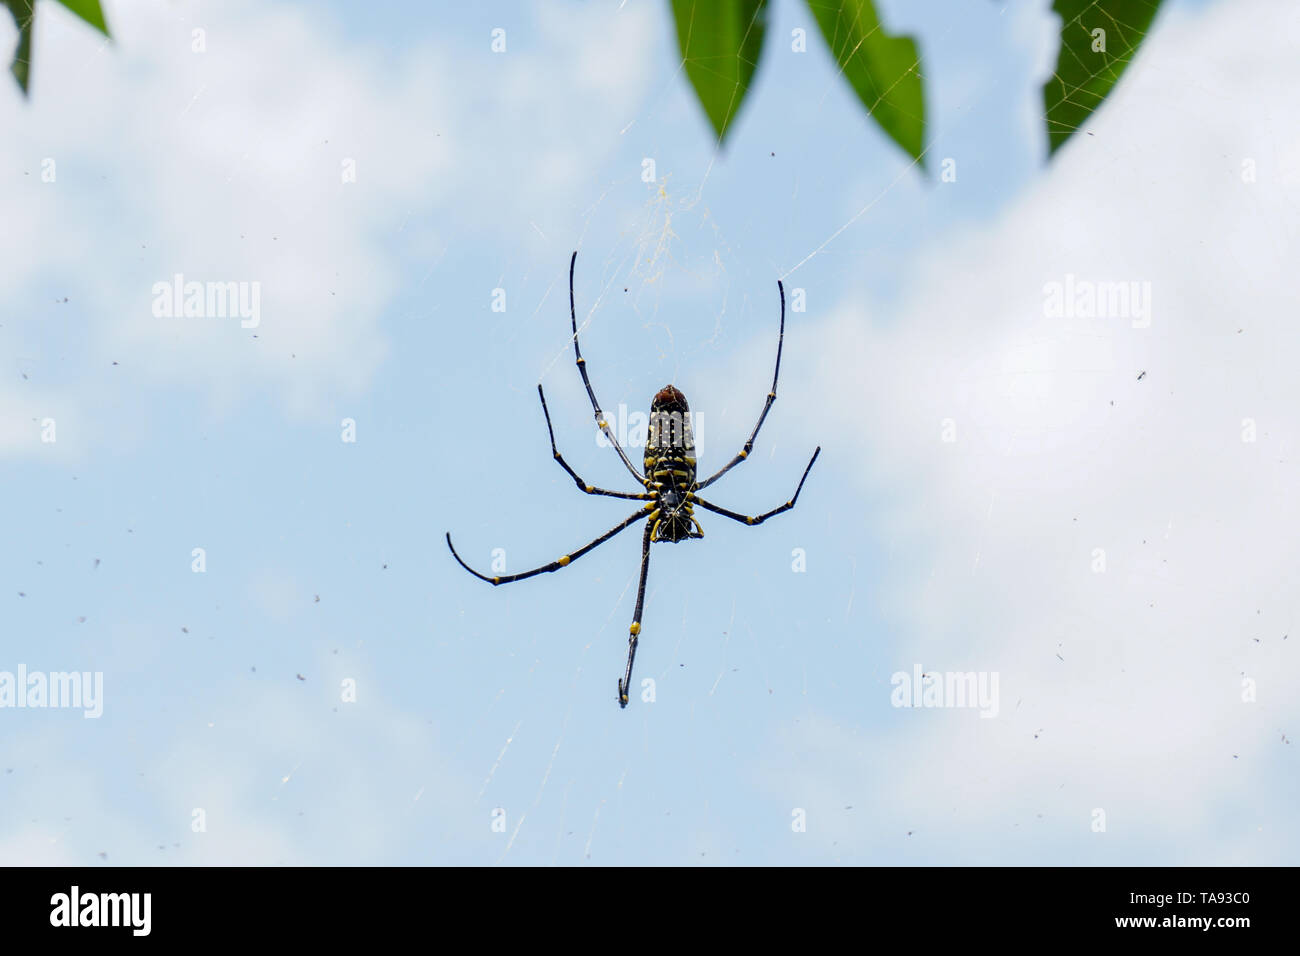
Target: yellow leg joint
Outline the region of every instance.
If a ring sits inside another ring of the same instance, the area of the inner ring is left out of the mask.
[[[740,457],[743,459],[748,457],[749,452],[742,449],[740,452]]]
[[[751,516],[747,516],[746,519],[746,523],[750,525],[754,524],[754,520],[756,520]]]
[[[640,622],[633,622],[630,626],[630,633],[633,637],[639,635],[641,628]]]
[[[564,567],[568,565],[571,559],[569,555],[562,555],[557,562],[560,567]]]

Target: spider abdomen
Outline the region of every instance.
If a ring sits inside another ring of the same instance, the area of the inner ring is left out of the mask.
[[[689,406],[684,395],[672,385],[668,385],[654,396],[651,404],[644,458],[644,470],[650,489],[655,495],[658,514],[653,525],[652,540],[673,542],[703,536],[690,499],[696,483],[696,458]]]

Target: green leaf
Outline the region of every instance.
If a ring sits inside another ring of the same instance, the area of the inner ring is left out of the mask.
[[[1049,156],[1057,151],[1087,120],[1109,94],[1141,44],[1160,6],[1161,0],[1054,0],[1053,9],[1062,19],[1060,52],[1055,72],[1043,86],[1045,117],[1049,143]]]
[[[912,157],[922,162],[925,118],[923,89],[917,45],[912,37],[891,35],[883,28],[871,0],[808,0],[808,5],[844,75],[869,113],[887,134]]]
[[[109,33],[101,7],[100,0],[58,0],[64,7],[101,32],[107,37]]]
[[[27,95],[30,67],[32,32],[34,17],[33,0],[3,0],[4,5],[10,10],[19,31],[19,38],[10,70],[24,95]]]
[[[0,0],[3,5],[9,9],[19,30],[19,40],[10,69],[24,95],[28,94],[31,58],[31,49],[35,10],[35,0]],[[109,33],[99,0],[58,0],[62,5],[84,21],[97,29],[107,37]]]
[[[680,50],[687,75],[721,145],[744,98],[758,63],[766,26],[766,0],[671,0]]]

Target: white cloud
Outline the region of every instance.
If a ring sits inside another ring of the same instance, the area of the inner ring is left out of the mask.
[[[395,56],[354,42],[307,8],[230,2],[216,6],[111,5],[112,46],[53,4],[42,9],[30,103],[8,85],[0,90],[0,170],[20,187],[5,196],[6,229],[0,235],[0,296],[7,302],[72,298],[63,318],[86,327],[85,353],[71,357],[96,369],[120,359],[124,382],[87,383],[86,415],[112,406],[116,389],[157,385],[200,393],[214,409],[229,409],[266,389],[296,416],[322,420],[331,399],[363,392],[391,347],[379,323],[398,289],[415,283],[446,246],[478,231],[517,237],[528,219],[576,215],[566,202],[574,182],[588,179],[617,142],[608,135],[647,80],[652,49],[642,41],[652,11],[543,11],[531,45],[521,22],[510,54],[473,50],[425,25],[430,37]],[[180,272],[187,280],[260,282],[261,325],[241,330],[238,319],[158,319],[151,312],[153,285]],[[49,368],[31,382],[6,386],[0,450],[33,452],[22,392],[34,392]],[[25,339],[40,340],[42,315],[28,315],[0,330],[20,351]],[[583,90],[582,101],[554,100],[555,88]],[[203,28],[205,52],[194,52],[192,29]],[[55,182],[40,178],[46,158],[54,160]],[[344,163],[355,163],[355,182],[343,183]]]
[[[516,241],[529,216],[582,216],[570,197],[619,144],[608,135],[647,80],[654,45],[642,41],[657,9],[540,11],[540,38],[498,59],[435,32],[394,56],[354,43],[309,8],[233,2],[213,6],[112,4],[107,11],[115,39],[111,48],[52,4],[43,5],[30,102],[0,82],[0,175],[19,186],[4,193],[0,243],[0,351],[15,355],[28,380],[0,369],[0,454],[84,454],[97,434],[119,444],[137,428],[120,403],[199,399],[220,412],[265,393],[297,417],[320,417],[334,397],[365,392],[390,348],[380,324],[399,285],[417,283],[441,248],[475,230]],[[23,778],[22,801],[36,808],[66,789],[84,810],[66,827],[35,813],[0,841],[0,859],[85,863],[113,843],[108,863],[178,860],[204,864],[392,860],[393,849],[445,862],[479,834],[450,823],[480,814],[464,774],[441,749],[429,719],[387,707],[376,680],[340,670],[335,657],[304,681],[254,692],[241,683],[212,686],[208,732],[182,723],[140,771],[156,804],[122,803],[118,794],[68,784],[96,776],[78,765],[66,740],[50,746],[40,777]],[[262,324],[246,331],[231,319],[159,320],[151,314],[152,285],[179,272],[192,279],[260,281]],[[282,619],[294,578],[274,573],[252,590],[253,608]],[[360,679],[362,702],[336,715],[331,701],[343,676]],[[139,643],[135,634],[107,645],[120,672]],[[187,829],[195,805],[209,810],[209,832],[197,837]],[[57,419],[59,444],[39,444],[39,418]],[[191,51],[191,29],[205,27],[206,53]],[[356,183],[341,182],[343,160],[356,159]],[[553,89],[582,89],[582,99],[554,100]],[[55,159],[55,182],[39,178],[45,157]],[[24,301],[44,307],[14,314]],[[305,822],[292,808],[313,807]]]
[[[1300,565],[1297,353],[1300,294],[1290,273],[1300,254],[1294,214],[1300,206],[1300,130],[1292,92],[1300,80],[1300,14],[1290,5],[1223,5],[1198,17],[1168,16],[1112,99],[1015,207],[961,239],[946,238],[923,257],[909,286],[917,292],[887,324],[870,325],[859,302],[846,303],[814,336],[822,345],[817,373],[784,391],[841,438],[830,451],[897,506],[868,520],[881,545],[895,541],[896,573],[880,584],[881,599],[901,629],[863,640],[887,641],[898,667],[1001,671],[1002,715],[984,722],[969,712],[912,713],[865,740],[846,730],[836,753],[792,780],[789,767],[772,767],[774,789],[798,804],[801,786],[820,793],[871,789],[899,820],[926,819],[947,834],[1030,822],[1046,808],[1056,838],[1087,843],[1090,808],[1107,807],[1113,839],[1162,848],[1167,861],[1221,862],[1276,859],[1276,842],[1244,848],[1206,835],[1207,820],[1225,805],[1281,808],[1258,794],[1294,721],[1299,629],[1290,587]],[[1145,330],[1122,318],[1045,318],[1043,285],[1068,274],[1082,279],[1151,282],[1154,319]],[[792,730],[806,753],[834,722]],[[947,856],[972,861],[988,845],[973,835]],[[1242,704],[1241,672],[1259,681],[1259,703]],[[1092,572],[1093,548],[1105,548],[1106,572]],[[1255,159],[1258,181],[1242,182],[1244,158]],[[1242,442],[1244,418],[1257,422],[1257,442]],[[957,442],[941,442],[942,421],[954,419]],[[1295,827],[1266,813],[1294,847]],[[889,769],[862,778],[860,764]]]
[[[215,682],[185,708],[170,712],[158,751],[129,746],[126,795],[103,764],[123,759],[123,752],[108,744],[103,752],[84,749],[81,723],[28,734],[6,761],[7,829],[0,833],[0,864],[91,865],[102,852],[108,865],[313,865],[451,860],[474,856],[489,839],[486,810],[476,805],[474,782],[428,718],[396,710],[386,702],[388,688],[359,661],[322,652],[310,663],[307,681],[263,680],[254,675]],[[110,690],[104,719],[119,729],[145,718]],[[341,681],[349,677],[358,689],[355,703],[340,702]],[[125,668],[119,667],[108,686],[130,685]],[[468,819],[484,820],[481,831],[458,825]]]

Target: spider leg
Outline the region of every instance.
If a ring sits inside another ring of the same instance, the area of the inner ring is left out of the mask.
[[[614,448],[629,471],[638,482],[643,482],[644,478],[635,468],[615,438],[600,407],[589,379],[585,361],[580,354],[574,297],[574,275],[577,253],[575,249],[571,259],[569,283],[570,292],[571,322],[576,363],[594,411],[596,423]]]
[[[625,674],[618,685],[620,707],[625,708],[628,703],[628,697],[634,661],[641,625],[647,579],[651,540],[651,531],[654,525],[654,520],[648,521],[643,538],[642,555],[638,593],[633,622],[630,626],[629,646]]]
[[[748,525],[758,525],[769,518],[793,508],[805,481],[820,452],[819,445],[814,453],[803,474],[793,497],[781,506],[755,517],[743,515],[715,505],[701,498],[692,491],[690,497],[691,501],[713,512]]]
[[[653,502],[638,510],[611,529],[577,550],[564,555],[546,565],[528,571],[515,574],[489,577],[473,570],[459,556],[451,542],[450,533],[446,535],[447,544],[457,562],[467,571],[476,577],[495,585],[510,583],[532,577],[539,574],[553,572],[568,565],[636,522],[648,516],[652,519],[657,516],[653,510]]]
[[[697,485],[697,490],[707,487],[723,476],[726,472],[746,459],[752,451],[754,443],[767,415],[775,400],[783,342],[785,307],[783,284],[778,280],[781,309],[777,356],[772,386],[768,394],[757,424],[743,448],[732,460],[716,473]]]
[[[574,480],[579,490],[591,495],[599,495],[632,500],[651,500],[655,496],[647,492],[635,493],[618,492],[595,487],[587,483],[571,468],[558,451],[555,441],[553,430],[542,387],[539,383],[538,390],[547,426],[554,458],[561,466]]]

